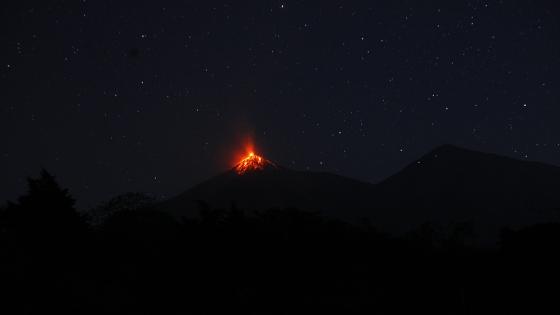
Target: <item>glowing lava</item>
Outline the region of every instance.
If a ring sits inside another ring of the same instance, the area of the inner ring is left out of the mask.
[[[264,170],[268,168],[276,168],[276,166],[271,162],[258,155],[257,156],[254,152],[250,152],[247,156],[242,159],[234,168],[237,173],[241,175],[253,171],[260,171]]]

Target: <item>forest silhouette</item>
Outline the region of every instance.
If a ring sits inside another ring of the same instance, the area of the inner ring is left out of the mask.
[[[560,225],[555,223],[536,225],[518,230],[503,230],[498,247],[480,248],[473,244],[474,227],[468,222],[458,222],[445,234],[440,226],[427,222],[411,232],[399,237],[382,234],[375,226],[375,222],[350,223],[325,217],[305,209],[264,209],[251,213],[232,204],[228,209],[214,209],[201,201],[199,217],[177,219],[159,210],[156,202],[144,194],[132,193],[117,197],[87,213],[78,211],[68,191],[60,187],[53,176],[43,170],[38,178],[28,180],[28,191],[14,203],[7,203],[0,211],[0,290],[0,314],[255,314],[525,314],[552,313],[559,308],[559,280]],[[449,204],[450,211],[459,205]]]

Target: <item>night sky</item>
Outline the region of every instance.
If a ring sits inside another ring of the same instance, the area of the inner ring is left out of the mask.
[[[78,199],[80,207],[87,208],[116,195],[130,191],[150,192],[160,197],[171,196],[230,167],[249,142],[253,142],[257,152],[281,165],[300,170],[327,171],[372,182],[385,178],[440,144],[449,143],[477,150],[560,165],[560,4],[554,0],[484,1],[196,1],[75,1],[3,1],[0,16],[1,49],[0,54],[0,200],[12,199],[25,191],[25,176],[36,176],[44,166]]]

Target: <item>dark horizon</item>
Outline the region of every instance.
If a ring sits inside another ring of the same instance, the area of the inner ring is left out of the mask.
[[[176,191],[168,192],[157,192],[140,190],[126,189],[122,191],[115,192],[106,196],[95,196],[95,201],[85,201],[81,199],[79,195],[74,195],[71,186],[66,186],[76,199],[78,208],[82,211],[88,211],[114,198],[127,193],[138,192],[151,196],[157,200],[163,201],[170,198],[174,198],[181,193],[217,176],[226,172],[232,171],[235,167],[235,164],[209,176],[189,186],[182,187],[178,187]],[[527,162],[539,164],[545,166],[556,167],[560,169],[560,165],[556,165],[540,161],[536,161],[508,156],[504,156],[491,152],[486,152],[478,151],[446,143],[438,146],[426,152],[421,156],[414,158],[411,162],[407,163],[401,168],[376,182],[372,182],[358,178],[349,177],[341,174],[324,170],[319,170],[311,171],[306,169],[286,168],[294,171],[311,172],[322,172],[344,177],[370,184],[380,184],[403,171],[408,167],[414,164],[418,160],[428,155],[432,152],[439,149],[447,147],[453,147],[454,149],[474,152],[506,158],[522,162]],[[41,169],[51,171],[47,168],[41,165],[36,172],[20,178],[18,181],[24,187],[27,178],[34,177]],[[4,199],[4,203],[15,201],[17,197],[25,192],[25,188],[20,191],[16,192],[14,197]],[[54,174],[59,182],[64,183],[64,179],[59,177],[55,172]],[[278,165],[285,168],[285,165]]]

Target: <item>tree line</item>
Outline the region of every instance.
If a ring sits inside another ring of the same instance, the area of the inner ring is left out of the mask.
[[[28,180],[28,191],[15,202],[5,204],[0,211],[0,292],[0,314],[41,314],[52,312],[67,314],[395,314],[418,313],[445,314],[536,314],[558,309],[558,259],[560,239],[560,225],[552,223],[528,227],[517,231],[504,230],[499,246],[492,248],[478,248],[471,243],[473,228],[467,223],[458,223],[450,233],[441,233],[437,226],[427,223],[407,235],[397,237],[380,233],[373,223],[354,224],[326,218],[317,213],[296,209],[269,209],[248,213],[232,205],[230,209],[213,209],[201,202],[199,217],[178,220],[158,210],[157,203],[146,195],[133,193],[117,197],[86,213],[77,211],[74,200],[66,189],[61,188],[51,174],[43,170],[40,177]]]

